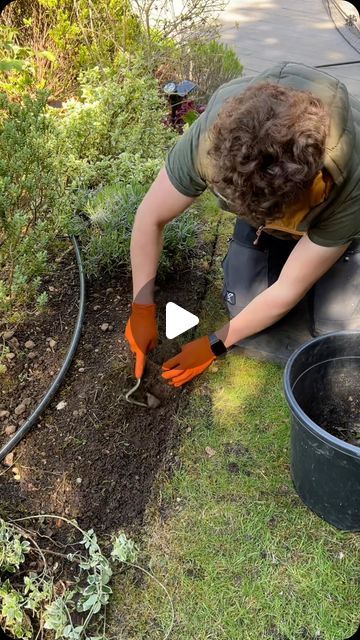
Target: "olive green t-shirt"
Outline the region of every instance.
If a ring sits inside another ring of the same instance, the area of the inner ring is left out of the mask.
[[[311,209],[304,219],[299,223],[298,228],[300,234],[305,232],[314,243],[324,246],[340,246],[360,237],[360,104],[353,99],[351,105],[345,85],[324,73],[306,66],[290,63],[276,66],[253,79],[247,77],[236,79],[220,87],[211,98],[205,111],[179,139],[170,151],[166,161],[167,174],[173,186],[182,194],[189,197],[199,196],[205,189],[210,188],[218,198],[221,209],[231,210],[225,200],[211,188],[212,176],[217,169],[207,153],[209,142],[209,131],[221,108],[227,98],[241,94],[250,83],[268,81],[281,83],[303,90],[307,90],[320,97],[330,110],[331,124],[324,166],[333,178],[334,185],[325,201]]]

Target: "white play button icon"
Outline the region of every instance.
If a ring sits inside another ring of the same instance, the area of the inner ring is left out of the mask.
[[[174,303],[170,302],[166,304],[166,336],[168,339],[172,339],[194,327],[199,323],[199,318],[195,315]]]

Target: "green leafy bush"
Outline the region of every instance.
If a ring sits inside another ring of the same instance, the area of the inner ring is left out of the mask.
[[[162,122],[167,105],[159,93],[157,82],[151,76],[140,74],[140,68],[135,65],[131,72],[125,65],[116,71],[106,70],[107,79],[101,83],[100,71],[96,68],[81,75],[81,101],[68,101],[60,117],[60,135],[64,149],[62,153],[67,159],[67,172],[75,211],[86,211],[92,223],[90,227],[78,221],[77,231],[81,237],[87,273],[92,276],[98,275],[101,271],[130,266],[130,239],[135,213],[149,186],[163,164],[167,150],[176,138],[176,133],[165,127]],[[160,271],[166,273],[189,257],[196,244],[197,232],[194,217],[189,214],[165,226],[164,249],[160,264]]]
[[[81,99],[68,101],[62,110],[47,108],[47,93],[40,93],[33,99],[25,95],[20,103],[12,101],[4,94],[0,94],[0,311],[2,322],[19,320],[22,309],[34,302],[41,310],[46,304],[46,295],[41,290],[42,279],[51,269],[50,252],[56,245],[59,237],[71,230],[70,220],[74,213],[82,211],[92,200],[93,192],[100,199],[101,189],[129,185],[126,198],[131,194],[134,184],[137,205],[160,168],[166,153],[177,135],[163,126],[162,119],[166,108],[154,78],[140,75],[138,67],[129,72],[125,57],[122,66],[105,74],[96,68],[81,76]],[[116,264],[129,265],[128,249],[132,221],[136,208],[133,195],[125,207],[124,241],[114,250],[114,231],[109,222],[103,229],[95,225],[90,239],[86,236],[85,246],[87,263],[91,273],[98,273],[97,265],[108,268]],[[174,225],[184,232],[187,244],[191,235],[188,223],[181,222]],[[116,230],[116,242],[122,233]],[[167,231],[170,237],[175,231]]]
[[[33,52],[35,86],[46,86],[51,89],[53,95],[61,97],[76,89],[79,70],[93,67],[97,64],[103,67],[116,64],[118,56],[125,50],[130,51],[141,38],[141,30],[138,18],[134,14],[130,0],[97,0],[93,3],[86,0],[18,0],[6,9],[6,23],[11,29],[14,35],[14,44]],[[42,56],[45,48],[48,57]]]
[[[152,77],[142,75],[136,66],[130,71],[127,67],[127,57],[116,70],[100,70],[96,68],[82,74],[80,78],[81,92],[80,99],[67,101],[58,117],[59,121],[59,142],[61,153],[67,160],[68,185],[74,196],[74,208],[78,210],[83,208],[90,190],[115,182],[126,184],[134,180],[140,183],[148,183],[152,181],[160,168],[167,150],[175,138],[175,134],[163,126],[162,122],[167,106],[165,100],[160,96],[156,80]]]
[[[62,158],[58,155],[55,131],[52,122],[45,114],[46,94],[40,92],[36,98],[25,97],[22,103],[13,102],[4,94],[0,94],[0,242],[1,246],[0,265],[0,314],[4,321],[23,305],[35,300],[38,295],[42,277],[50,270],[49,251],[59,234],[64,233],[69,216],[69,205],[64,186]]]
[[[135,181],[127,185],[115,184],[106,187],[93,194],[89,200],[85,209],[91,222],[90,227],[83,225],[81,233],[86,269],[89,275],[98,275],[102,270],[109,271],[118,267],[129,268],[130,264],[130,242],[133,223],[137,209],[147,190],[147,185],[143,186]],[[197,243],[197,224],[193,213],[190,212],[166,225],[164,233],[164,245],[160,263],[160,274],[164,274],[174,270],[189,259]]]

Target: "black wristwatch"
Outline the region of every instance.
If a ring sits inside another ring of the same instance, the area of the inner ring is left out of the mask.
[[[215,333],[213,333],[208,336],[210,342],[210,346],[213,353],[217,357],[227,353],[227,349],[223,342],[217,337]]]

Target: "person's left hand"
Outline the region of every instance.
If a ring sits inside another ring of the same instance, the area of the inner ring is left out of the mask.
[[[176,387],[179,387],[188,382],[193,378],[205,371],[216,358],[211,349],[210,342],[208,336],[203,336],[183,346],[179,354],[165,362],[162,367],[163,370],[162,377],[172,385]]]

